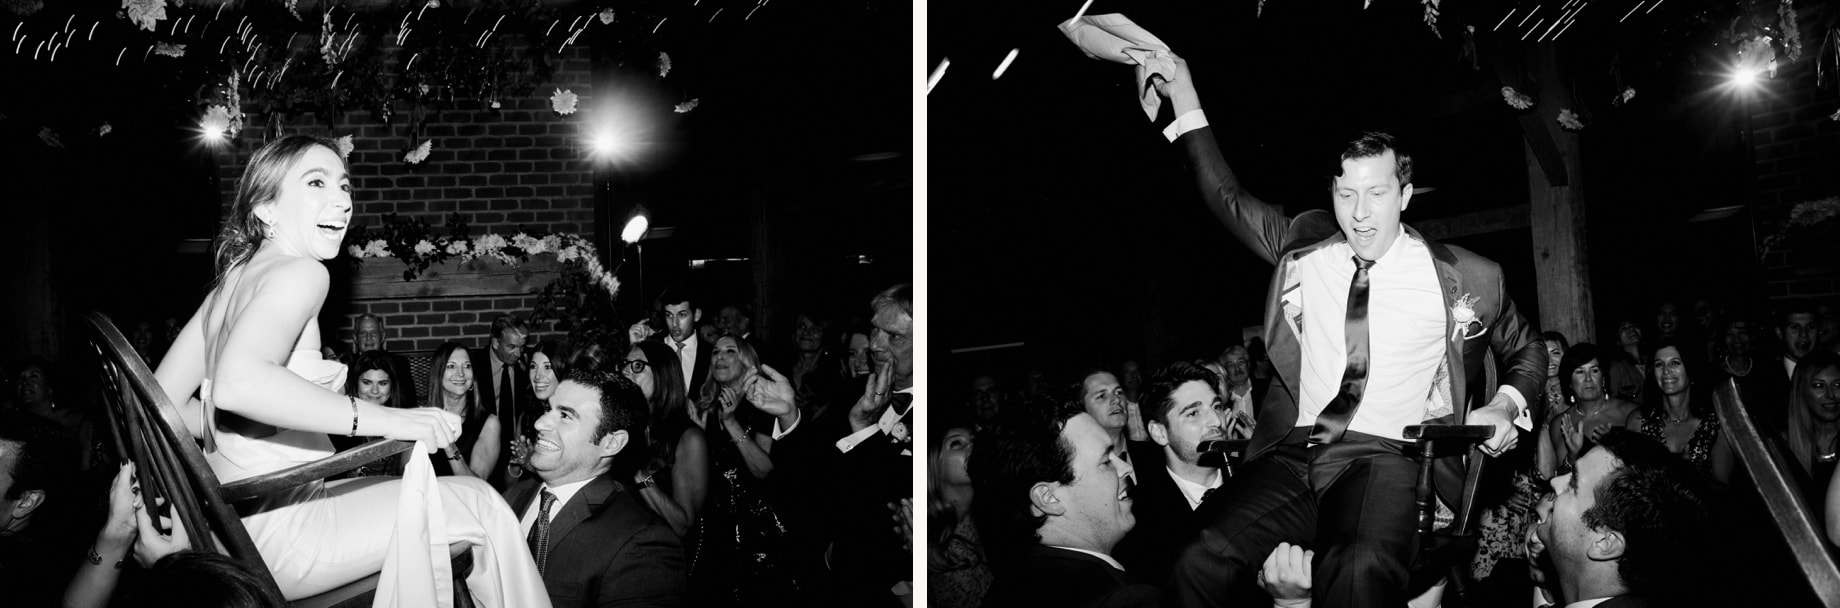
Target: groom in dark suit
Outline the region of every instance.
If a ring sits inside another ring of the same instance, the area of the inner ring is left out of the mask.
[[[1208,206],[1236,239],[1276,267],[1269,289],[1264,335],[1274,373],[1243,468],[1235,478],[1231,501],[1208,501],[1197,514],[1203,522],[1201,537],[1186,549],[1171,572],[1173,593],[1186,606],[1220,606],[1250,592],[1259,561],[1281,542],[1302,543],[1317,552],[1313,600],[1324,606],[1396,606],[1405,604],[1410,565],[1417,548],[1413,490],[1417,468],[1406,454],[1403,427],[1423,423],[1490,425],[1496,429],[1483,451],[1497,456],[1517,444],[1517,430],[1531,430],[1528,396],[1539,394],[1546,359],[1539,338],[1508,300],[1498,265],[1463,249],[1430,241],[1399,222],[1412,197],[1411,160],[1387,134],[1370,133],[1350,144],[1330,185],[1335,226],[1318,210],[1293,218],[1244,191],[1213,139],[1185,62],[1177,59],[1176,78],[1155,84],[1172,101],[1178,119],[1164,133],[1183,148]],[[1435,486],[1450,506],[1461,485],[1460,464],[1440,465]],[[1490,351],[1502,365],[1492,386],[1484,363]]]
[[[614,471],[615,456],[624,449],[644,449],[638,431],[647,426],[647,402],[637,386],[619,374],[575,369],[559,384],[544,415],[535,422],[537,438],[528,461],[537,479],[526,479],[506,491],[507,501],[520,520],[554,606],[682,606],[687,585],[684,550],[677,535],[617,480],[630,478],[633,471]]]

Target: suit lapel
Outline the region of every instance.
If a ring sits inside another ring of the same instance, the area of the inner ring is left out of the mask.
[[[1434,386],[1432,390],[1447,394],[1455,423],[1460,424],[1467,418],[1466,381],[1467,371],[1464,364],[1463,339],[1457,332],[1453,312],[1457,300],[1465,295],[1463,277],[1457,266],[1458,259],[1453,252],[1441,244],[1424,237],[1411,227],[1402,225],[1409,235],[1425,243],[1432,256],[1445,306],[1444,313],[1446,323],[1444,336],[1446,345],[1444,362],[1445,374],[1440,375],[1440,380],[1445,386]]]
[[[516,484],[507,492],[506,499],[511,508],[513,514],[520,518],[533,500],[537,490],[541,486],[541,482],[533,477],[526,481]]]
[[[567,502],[552,520],[550,529],[552,550],[558,544],[578,525],[594,514],[599,512],[619,486],[610,476],[603,474],[592,481]]]

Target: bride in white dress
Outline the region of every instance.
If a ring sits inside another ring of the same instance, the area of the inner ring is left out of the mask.
[[[352,211],[351,183],[346,164],[330,139],[297,135],[274,140],[255,153],[238,185],[233,207],[217,242],[214,287],[175,341],[155,376],[181,411],[190,431],[204,439],[209,464],[224,484],[332,455],[328,433],[418,441],[431,448],[450,445],[460,435],[461,419],[435,408],[393,409],[340,394],[345,366],[320,359],[318,314],[328,290],[329,274],[323,262],[338,255]],[[239,507],[251,537],[288,600],[317,594],[381,571],[396,523],[402,483],[394,478],[369,477],[331,482],[315,482]],[[439,478],[440,516],[449,541],[470,543],[474,559],[467,587],[481,606],[549,606],[548,598],[515,516],[501,498],[482,480],[459,477]]]

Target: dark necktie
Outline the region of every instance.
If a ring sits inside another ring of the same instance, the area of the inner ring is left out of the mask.
[[[501,367],[501,374],[498,384],[499,412],[501,423],[510,431],[507,435],[514,438],[521,434],[518,425],[518,419],[515,404],[515,388],[513,384],[512,365],[506,364]]]
[[[550,519],[551,509],[557,497],[545,488],[541,492],[541,500],[540,511],[527,539],[532,554],[541,575],[545,570],[549,545]]]
[[[1362,400],[1370,362],[1369,333],[1367,314],[1369,290],[1369,270],[1374,263],[1355,256],[1353,260],[1356,266],[1348,297],[1345,332],[1347,347],[1347,363],[1339,392],[1317,419],[1309,439],[1311,444],[1327,444],[1340,441]]]

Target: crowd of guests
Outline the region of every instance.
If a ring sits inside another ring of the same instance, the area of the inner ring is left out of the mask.
[[[447,342],[430,353],[389,352],[382,318],[353,317],[351,345],[322,344],[317,312],[326,292],[324,262],[338,253],[323,232],[350,219],[346,166],[328,140],[292,135],[255,153],[219,241],[217,279],[197,314],[169,335],[135,342],[219,479],[227,483],[354,447],[376,437],[413,441],[419,448],[338,476],[237,505],[269,572],[192,547],[183,527],[162,524],[161,508],[141,500],[142,477],[108,440],[97,377],[34,359],[9,371],[19,379],[0,412],[0,605],[171,605],[269,606],[317,594],[385,569],[385,545],[417,492],[440,503],[445,537],[468,548],[472,565],[452,580],[458,603],[485,606],[717,606],[798,605],[896,606],[911,603],[911,432],[923,393],[914,383],[912,287],[895,284],[866,301],[824,307],[858,311],[839,321],[815,310],[799,310],[783,340],[756,333],[749,304],[715,301],[690,282],[667,289],[637,324],[543,335],[519,313],[494,319],[487,335]]]
[[[1571,599],[1628,595],[1690,603],[1675,592],[1702,588],[1691,577],[1709,560],[1707,527],[1727,512],[1746,480],[1713,402],[1713,390],[1734,379],[1746,406],[1767,441],[1789,457],[1808,503],[1824,511],[1831,540],[1840,544],[1840,492],[1832,492],[1840,427],[1840,342],[1831,306],[1785,300],[1769,318],[1755,321],[1699,301],[1694,318],[1684,320],[1671,301],[1655,306],[1652,319],[1619,322],[1606,348],[1549,331],[1539,335],[1547,356],[1544,390],[1535,396],[1544,415],[1515,453],[1493,461],[1478,510],[1477,545],[1462,567],[1470,605],[1563,605]],[[1203,458],[1208,445],[1251,436],[1263,395],[1274,383],[1260,338],[1209,357],[1166,364],[1142,381],[1131,380],[1136,361],[1084,368],[1056,383],[1040,370],[1013,375],[1017,388],[1006,388],[999,375],[975,374],[961,397],[937,414],[932,429],[927,501],[929,600],[936,607],[1003,606],[1028,598],[1108,605],[1188,605],[1173,594],[1170,581],[1190,545],[1225,542],[1203,534],[1206,502],[1237,500],[1229,464]],[[1260,562],[1261,587],[1277,606],[1308,604],[1311,551],[1286,542]],[[1442,596],[1417,597],[1411,605],[1436,605]],[[1529,579],[1541,595],[1527,604]],[[1752,336],[1751,327],[1767,327],[1768,335]]]

